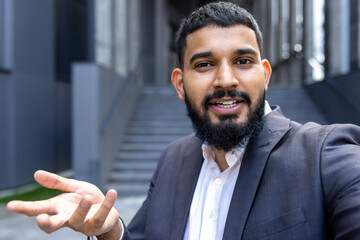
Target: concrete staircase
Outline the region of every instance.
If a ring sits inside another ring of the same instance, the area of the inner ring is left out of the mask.
[[[285,116],[291,119],[300,123],[305,123],[310,121],[315,122],[322,124],[328,124],[327,120],[323,114],[320,109],[317,108],[316,104],[310,97],[304,89],[300,86],[274,86],[270,85],[268,90],[266,94],[266,98],[270,105],[280,105],[281,109]]]
[[[192,133],[191,123],[186,114],[185,105],[182,101],[178,99],[177,95],[172,88],[145,88],[140,96],[132,121],[129,126],[127,132],[119,146],[118,154],[109,177],[107,188],[113,188],[117,190],[120,196],[139,195],[145,195],[149,186],[149,181],[156,167],[157,162],[163,150],[173,141],[181,137]],[[321,123],[326,123],[326,120],[303,89],[297,86],[270,86],[269,90],[267,94],[267,99],[271,105],[280,105],[284,114],[288,117],[302,123],[309,121],[315,121]]]
[[[145,88],[140,97],[134,115],[122,142],[119,147],[118,155],[114,162],[113,171],[110,173],[107,188],[115,188],[118,192],[119,196],[140,195],[145,195],[149,186],[149,181],[156,167],[159,158],[163,150],[172,142],[181,137],[192,133],[191,123],[186,114],[185,104],[178,98],[176,92],[171,88]]]

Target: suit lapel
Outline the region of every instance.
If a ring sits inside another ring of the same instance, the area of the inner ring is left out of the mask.
[[[235,187],[229,209],[225,227],[223,239],[228,240],[241,239],[246,222],[252,206],[253,201],[254,201],[258,186],[261,180],[262,174],[265,168],[268,157],[273,148],[289,129],[289,120],[283,117],[279,109],[277,109],[267,115],[266,125],[255,141],[248,145],[243,159],[238,178]]]
[[[177,185],[175,198],[174,211],[174,216],[173,216],[171,236],[170,239],[175,240],[182,239],[183,237],[192,200],[193,195],[201,168],[203,161],[201,146],[202,144],[200,140],[194,136],[195,141],[190,143],[188,149],[185,150],[186,152],[183,157],[182,162],[179,179]]]

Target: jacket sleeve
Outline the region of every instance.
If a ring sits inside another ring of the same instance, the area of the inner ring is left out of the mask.
[[[145,229],[147,212],[149,200],[151,196],[151,191],[153,184],[151,181],[151,185],[147,198],[130,223],[128,227],[124,226],[124,234],[122,239],[120,240],[141,240],[145,239]]]
[[[360,239],[360,128],[353,125],[339,125],[330,131],[324,141],[321,149],[320,164],[322,185],[324,193],[328,216],[328,223],[333,239],[344,240]]]

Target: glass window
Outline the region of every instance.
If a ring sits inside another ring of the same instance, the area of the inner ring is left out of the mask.
[[[356,70],[359,68],[360,64],[359,57],[360,59],[360,45],[359,47],[360,41],[360,11],[360,6],[359,1],[352,0],[350,3],[351,4],[350,11],[350,50],[351,48],[350,55],[350,66],[351,70]]]
[[[0,0],[0,50],[0,68],[3,69],[5,68],[5,51],[3,51],[5,48],[5,15],[4,4],[4,0]]]
[[[320,81],[324,79],[324,69],[323,67],[325,59],[324,49],[325,45],[324,37],[325,37],[324,27],[325,15],[325,5],[324,0],[317,0],[313,2],[313,16],[314,26],[312,35],[313,37],[313,47],[312,45],[313,52],[313,56],[309,59],[309,63],[313,70],[312,76],[314,81]]]
[[[89,40],[88,37],[88,1],[84,0],[57,0],[56,3],[56,65],[56,72],[57,80],[66,82],[71,80],[71,64],[74,62],[82,62],[90,60],[88,45]]]
[[[296,18],[294,20],[295,25],[294,30],[295,32],[292,44],[293,49],[291,50],[296,52],[297,57],[302,57],[302,52],[303,48],[302,44],[303,40],[303,1],[301,0],[296,0],[295,3],[294,16],[292,17]]]
[[[12,18],[13,1],[11,0],[0,0],[0,67],[1,71],[3,71],[7,72],[11,70],[12,61],[12,57],[11,53],[12,49],[12,27],[11,29],[12,23]]]
[[[350,67],[351,51],[356,51],[356,49],[350,49],[350,1],[326,1],[327,9],[326,28],[327,32],[326,41],[326,63],[327,71],[330,75],[335,76],[346,74],[350,71]]]
[[[115,21],[113,29],[114,33],[115,40],[114,47],[115,49],[113,59],[114,57],[114,70],[119,74],[126,77],[128,70],[128,63],[127,59],[128,53],[132,49],[128,49],[127,34],[128,36],[127,29],[127,15],[134,17],[133,15],[128,13],[128,4],[132,3],[122,0],[120,1],[118,0],[113,3],[115,4],[114,11],[115,9],[114,16]],[[136,41],[137,40],[131,37],[132,41]],[[133,2],[135,1],[130,1]]]
[[[280,34],[280,38],[281,43],[280,50],[281,57],[284,61],[290,57],[290,49],[289,34],[290,14],[289,16],[290,10],[289,0],[281,0],[280,5],[281,17],[280,21],[281,25]]]
[[[271,34],[270,53],[270,60],[272,65],[276,65],[279,61],[278,52],[279,46],[278,48],[279,38],[279,4],[278,0],[275,0],[271,1],[271,30],[270,34]]]
[[[357,27],[355,31],[356,31],[356,37],[353,37],[357,40],[355,44],[357,45],[357,68],[360,69],[360,3],[357,1],[354,2],[356,3],[350,3],[355,5],[356,12],[355,16],[357,17],[354,21],[358,24],[355,24]],[[354,23],[352,21],[351,24],[353,24]],[[350,7],[353,8],[353,6]]]
[[[126,76],[130,69],[134,68],[138,60],[139,59],[135,58],[139,55],[135,52],[138,48],[140,38],[138,34],[138,28],[140,16],[139,10],[140,8],[140,1],[133,1],[121,0],[111,1],[95,0],[95,6],[96,22],[95,26],[96,38],[95,43],[96,59],[96,63],[112,70],[122,76]],[[127,39],[133,39],[129,42]],[[128,27],[130,23],[131,27]]]
[[[97,0],[95,5],[96,11],[95,9],[96,15],[96,62],[103,66],[108,67],[106,68],[113,69],[113,53],[112,55],[113,49],[113,12],[114,10],[113,5],[113,1],[105,1]]]

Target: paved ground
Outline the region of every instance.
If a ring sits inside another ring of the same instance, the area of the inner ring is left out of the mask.
[[[74,232],[70,229],[62,229],[56,232],[51,234],[47,234],[41,231],[37,226],[36,221],[34,217],[29,217],[8,211],[4,205],[0,205],[0,240],[65,240],[69,240],[86,239],[82,234]],[[118,210],[121,216],[127,224],[131,220],[133,216],[144,200],[145,196],[135,196],[137,197],[118,198],[115,204],[116,209]]]

